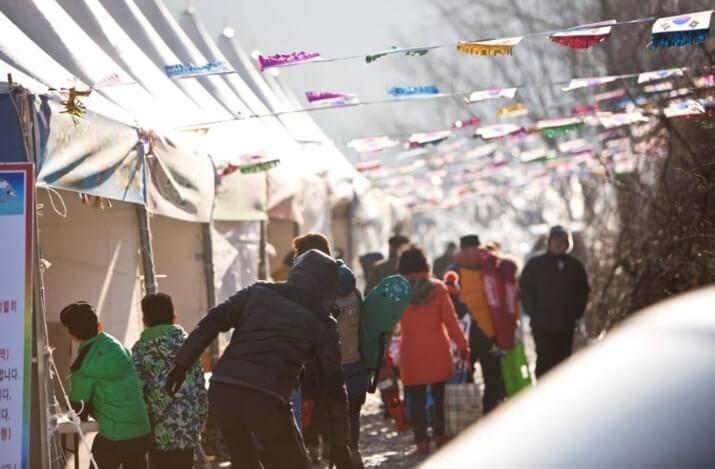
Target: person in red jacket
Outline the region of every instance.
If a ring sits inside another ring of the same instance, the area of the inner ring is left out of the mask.
[[[441,446],[446,442],[444,420],[444,396],[445,384],[454,374],[450,338],[455,342],[464,361],[468,361],[470,356],[469,345],[463,332],[459,326],[457,316],[447,289],[442,282],[431,277],[430,268],[423,250],[413,246],[401,255],[398,266],[399,273],[407,278],[412,288],[413,295],[410,305],[401,319],[400,371],[405,390],[410,400],[410,412],[415,441],[421,454],[429,454],[429,441],[427,436],[426,400],[427,386],[430,386],[434,403],[433,429],[436,445]]]

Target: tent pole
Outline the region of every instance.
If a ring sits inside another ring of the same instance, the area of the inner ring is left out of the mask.
[[[145,206],[140,204],[136,209],[139,227],[140,243],[140,248],[144,277],[144,285],[147,294],[153,294],[158,292],[158,284],[155,273],[154,266],[154,260],[151,239],[151,234],[149,216]]]
[[[269,218],[268,213],[270,189],[270,180],[268,176],[268,172],[265,172],[265,203],[266,219],[260,221],[259,259],[257,276],[259,280],[268,280],[267,246],[268,238],[267,226]]]
[[[267,228],[268,220],[261,220],[260,223],[259,259],[258,268],[258,280],[268,280],[267,269],[267,243]]]
[[[31,241],[33,245],[32,275],[33,281],[32,298],[33,326],[33,337],[31,393],[33,402],[37,404],[31,407],[30,437],[31,441],[31,465],[35,467],[50,468],[50,448],[48,444],[49,414],[49,396],[52,391],[52,384],[49,377],[48,354],[49,353],[43,278],[41,274],[40,263],[41,258],[39,240],[39,230],[36,207],[36,203],[32,208],[33,225]],[[12,93],[11,99],[18,101],[20,123],[23,135],[23,140],[28,161],[33,163],[37,161],[36,148],[35,144],[37,140],[34,109],[32,105],[33,96],[22,91],[17,91]]]
[[[346,221],[346,227],[347,247],[345,255],[345,261],[348,265],[352,265],[354,258],[354,238],[353,225],[354,215],[358,201],[354,189],[353,192],[353,196],[350,201],[348,207]]]
[[[212,235],[211,231],[212,227],[211,222],[202,224],[204,272],[206,284],[207,305],[208,309],[213,308],[216,304],[216,299],[213,256],[212,245]],[[220,357],[218,338],[212,341],[209,349],[211,370]]]

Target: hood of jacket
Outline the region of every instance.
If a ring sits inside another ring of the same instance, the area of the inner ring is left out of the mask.
[[[337,260],[337,267],[338,271],[337,282],[337,297],[344,297],[349,295],[355,291],[356,287],[356,279],[354,274],[350,268],[341,260]]]
[[[410,274],[405,276],[409,283],[412,289],[412,293],[411,304],[416,305],[425,304],[429,302],[436,289],[435,285],[428,274]]]
[[[338,271],[336,262],[333,258],[317,250],[309,250],[298,258],[288,274],[286,285],[289,289],[291,299],[314,311],[323,311],[328,312],[332,310],[335,304],[335,299],[337,295],[337,279]]]

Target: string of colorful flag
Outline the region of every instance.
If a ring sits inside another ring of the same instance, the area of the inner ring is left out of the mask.
[[[514,49],[524,38],[546,36],[554,43],[574,49],[587,49],[605,41],[611,36],[613,27],[618,26],[652,23],[650,48],[654,50],[670,47],[679,47],[700,44],[708,39],[710,32],[710,23],[713,10],[697,12],[661,18],[649,17],[620,21],[614,19],[557,30],[529,33],[516,37],[479,39],[454,43],[401,48],[396,47],[364,55],[356,55],[328,58],[323,58],[319,52],[308,52],[304,51],[268,56],[261,55],[257,58],[261,71],[271,68],[295,66],[310,63],[323,63],[362,59],[369,64],[385,56],[399,54],[407,56],[423,56],[435,49],[454,48],[461,53],[469,55],[486,56],[511,55]]]
[[[679,47],[696,45],[706,41],[710,35],[710,26],[713,9],[660,18],[650,17],[621,21],[613,19],[605,21],[549,31],[527,33],[521,36],[502,38],[492,38],[473,40],[456,43],[431,45],[415,47],[396,47],[364,55],[325,58],[318,52],[301,51],[267,56],[259,55],[256,59],[261,71],[275,68],[295,66],[310,63],[321,63],[360,59],[364,59],[368,64],[388,55],[402,54],[406,56],[424,56],[432,50],[453,47],[459,52],[467,55],[486,56],[511,55],[524,38],[546,36],[554,43],[574,49],[587,49],[603,42],[611,37],[613,27],[648,23],[652,22],[650,48],[654,50],[670,47]],[[165,73],[172,79],[186,79],[216,75],[240,73],[233,69],[224,61],[219,60],[200,65],[188,64],[173,64],[164,66]],[[90,87],[94,89],[112,86],[131,85],[137,83],[125,77],[121,77],[115,74],[105,78]]]
[[[566,92],[606,85],[620,80],[637,79],[637,83],[641,85],[678,76],[683,76],[692,68],[680,67],[627,74],[582,78],[573,78],[569,80],[530,83],[518,86],[471,91],[443,92],[435,85],[404,87],[391,87],[386,91],[390,98],[367,101],[361,101],[357,95],[351,93],[328,91],[308,91],[305,96],[311,107],[294,109],[268,113],[240,115],[231,118],[194,124],[184,130],[201,129],[228,122],[275,117],[292,114],[352,107],[359,107],[383,104],[405,103],[417,101],[460,97],[464,98],[465,104],[475,104],[493,100],[514,100],[519,89],[546,86],[562,86],[561,91]],[[514,117],[522,115],[527,112],[519,102],[511,106],[503,107],[501,117]],[[623,96],[615,91],[596,96],[597,100],[608,100]]]
[[[604,101],[613,101],[613,98],[622,98],[624,103],[615,107],[620,108],[626,103],[636,104],[637,108],[626,109],[619,112],[605,112],[598,104],[577,106],[573,108],[570,116],[556,119],[544,119],[537,122],[531,128],[510,124],[501,124],[475,128],[474,137],[487,141],[496,140],[503,140],[508,137],[510,142],[517,142],[528,136],[538,133],[550,140],[585,126],[600,126],[607,130],[617,129],[632,125],[650,122],[649,116],[660,115],[666,118],[696,118],[711,115],[710,111],[715,108],[715,101],[711,95],[708,99],[682,99],[696,90],[711,89],[715,87],[715,75],[709,74],[693,79],[691,88],[674,89],[671,82],[661,82],[645,86],[644,91],[648,93],[666,93],[665,98],[669,100],[668,105],[659,109],[650,102],[644,102],[645,97],[641,95],[627,96],[625,91],[604,93]],[[480,118],[473,116],[463,121],[455,121],[449,130],[440,130],[412,133],[402,147],[406,150],[440,145],[451,137],[455,131],[476,127],[480,124]],[[366,155],[397,147],[401,144],[394,136],[378,136],[353,139],[346,144],[356,152]],[[359,162],[355,168],[362,172],[373,171],[382,167],[379,160]],[[507,117],[517,109],[527,112],[529,111],[521,104],[503,107],[496,113],[502,117]],[[460,146],[460,139],[446,146],[442,151],[451,151]],[[673,69],[666,76],[678,76],[679,69]],[[653,73],[650,78],[665,76],[665,73]],[[651,79],[645,76],[641,83],[650,83]],[[405,157],[411,157],[408,151]]]

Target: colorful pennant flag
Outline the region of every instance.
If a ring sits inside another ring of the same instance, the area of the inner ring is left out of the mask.
[[[238,168],[242,174],[248,174],[261,172],[265,172],[280,165],[280,159],[273,159],[260,155],[247,155],[240,157]]]
[[[646,85],[643,89],[643,93],[660,93],[668,91],[672,91],[674,87],[672,82],[667,81],[665,82],[655,83],[650,85]]]
[[[392,48],[373,54],[368,55],[365,57],[365,61],[368,65],[375,61],[390,54],[397,53],[397,47],[393,46]],[[405,56],[423,56],[430,52],[428,48],[414,48],[412,49],[403,49]]]
[[[596,103],[592,105],[585,105],[574,107],[571,112],[571,116],[583,116],[589,114],[594,113],[599,111],[599,107]]]
[[[621,89],[615,90],[597,94],[595,96],[595,100],[599,103],[607,102],[617,100],[626,97],[625,91]]]
[[[416,133],[411,135],[408,142],[407,147],[412,148],[422,147],[428,145],[437,145],[442,142],[449,138],[451,134],[451,130],[446,130],[444,131],[440,131],[421,133]]]
[[[324,92],[308,91],[306,94],[307,99],[311,104],[333,106],[350,105],[359,104],[359,100],[356,95],[352,94],[337,92]]]
[[[611,20],[604,22],[590,25],[586,25],[583,29],[577,29],[556,33],[549,36],[549,38],[552,42],[575,49],[586,49],[591,47],[606,40],[610,37],[612,30],[612,25],[616,23],[616,20]]]
[[[529,112],[527,107],[521,103],[514,103],[500,108],[497,112],[498,117],[502,119],[514,118],[523,116],[528,115]]]
[[[589,87],[600,86],[611,83],[623,77],[620,76],[607,76],[603,77],[597,77],[576,79],[572,79],[567,86],[562,88],[562,91],[567,92],[575,90]]]
[[[267,171],[279,165],[280,161],[279,159],[270,159],[261,155],[244,155],[239,158],[239,164],[228,163],[219,173],[219,180],[238,171],[243,174],[249,174]]]
[[[566,134],[583,126],[584,124],[583,120],[577,117],[569,117],[571,118],[548,119],[537,122],[536,129],[542,131],[544,136],[550,139],[556,138],[558,136]]]
[[[291,64],[308,61],[320,58],[320,53],[316,52],[309,52],[302,51],[298,52],[294,52],[289,54],[278,54],[271,56],[258,55],[258,62],[262,73],[266,69],[274,67],[279,67]]]
[[[599,116],[599,122],[604,128],[609,129],[640,123],[644,123],[650,121],[640,112],[632,112],[630,113],[625,113],[605,115]]]
[[[520,161],[526,164],[530,163],[543,162],[555,158],[554,154],[549,152],[546,148],[538,148],[536,149],[522,152],[519,156]]]
[[[661,80],[669,78],[676,76],[683,76],[685,71],[681,68],[674,68],[672,69],[668,69],[649,72],[645,72],[638,75],[638,84],[642,84],[647,83],[654,81]]]
[[[516,96],[517,88],[495,88],[490,90],[478,91],[472,92],[469,96],[465,98],[465,103],[470,104],[488,100],[503,98],[508,99],[512,99]]]
[[[347,146],[360,153],[368,153],[377,152],[397,146],[400,143],[386,136],[381,136],[379,137],[373,137],[354,139],[348,142]]]
[[[232,73],[233,71],[225,61],[214,61],[198,66],[191,64],[177,64],[164,66],[164,71],[168,77],[177,79],[219,74]]]
[[[114,73],[103,78],[93,85],[92,89],[106,88],[107,87],[135,84],[136,83],[127,78],[121,78],[118,74]]]
[[[481,145],[472,150],[468,152],[464,155],[464,159],[479,159],[488,156],[494,152],[497,148],[495,144],[484,144],[486,145]]]
[[[453,123],[452,126],[453,129],[459,129],[476,126],[481,122],[480,118],[476,116],[473,116],[469,118],[462,120],[458,120]]]
[[[501,138],[511,135],[524,132],[524,128],[520,126],[509,124],[498,124],[489,126],[478,128],[475,133],[476,136],[480,137],[484,140],[489,140]]]
[[[575,139],[560,143],[557,146],[559,152],[569,154],[574,154],[592,151],[592,147],[586,140],[582,139]]]
[[[486,41],[472,42],[460,42],[457,46],[457,50],[462,53],[470,55],[487,56],[512,55],[513,50],[521,41],[524,37],[510,37]]]
[[[702,102],[697,100],[688,100],[676,103],[672,103],[662,111],[666,118],[685,118],[697,116],[705,114],[705,108]]]
[[[381,168],[381,162],[378,160],[373,160],[369,161],[355,164],[356,171],[363,173],[377,170]]]
[[[711,17],[714,10],[708,10],[695,13],[662,18],[657,19],[653,25],[652,30],[652,36],[650,47],[654,50],[660,48],[690,46],[699,44],[706,41],[709,38]]]
[[[392,87],[388,89],[388,94],[394,97],[404,97],[420,95],[434,95],[439,94],[439,90],[437,86],[431,85],[427,86],[403,87]]]

